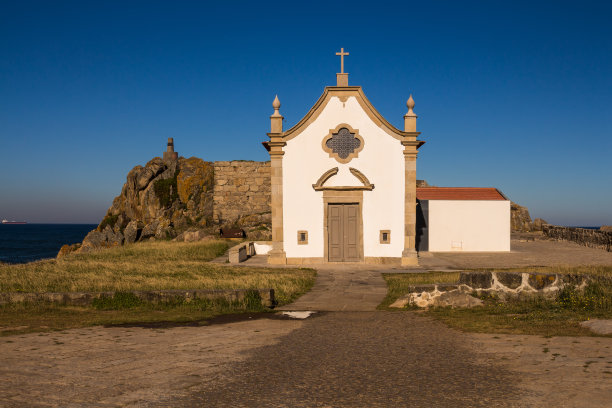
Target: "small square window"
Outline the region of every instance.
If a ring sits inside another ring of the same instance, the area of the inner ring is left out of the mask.
[[[298,231],[297,233],[297,237],[298,245],[304,245],[308,244],[308,232],[306,231]]]
[[[383,244],[390,244],[390,230],[380,230],[380,243]]]

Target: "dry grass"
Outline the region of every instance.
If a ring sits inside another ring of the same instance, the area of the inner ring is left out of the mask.
[[[440,320],[453,328],[467,332],[538,335],[547,337],[556,336],[597,336],[592,331],[579,325],[580,322],[597,317],[590,313],[558,309],[554,310],[531,309],[517,305],[496,307],[495,305],[485,305],[487,306],[468,309],[436,308],[428,310],[427,314]]]
[[[493,268],[477,269],[480,270],[484,270],[496,272],[517,272],[544,273],[553,274],[551,273],[562,274],[572,274],[596,276],[612,277],[612,265],[583,265],[579,266],[559,265],[557,266],[538,266],[515,268],[502,269],[500,268]]]
[[[311,269],[296,269],[235,267],[228,265],[206,263],[212,259],[223,254],[231,243],[221,240],[191,243],[149,242],[108,249],[88,254],[71,254],[59,260],[51,260],[19,265],[0,265],[0,292],[90,292],[107,291],[124,292],[132,290],[208,289],[250,289],[273,288],[279,305],[290,303],[311,288],[315,280],[316,272]],[[251,311],[247,305],[218,302],[192,302],[188,304],[145,304],[119,310],[97,310],[93,307],[72,307],[44,304],[12,305],[0,306],[0,336],[26,332],[54,330],[100,324],[111,324],[128,322],[183,321],[199,321],[219,314]]]
[[[43,304],[41,305],[14,305],[0,308],[0,336],[10,336],[34,332],[56,331],[84,327],[102,325],[138,324],[155,323],[162,325],[182,324],[205,325],[207,320],[223,312],[219,310],[204,310],[185,305],[168,308],[148,308],[144,307],[118,310],[99,310],[92,308]]]
[[[180,289],[241,289],[274,288],[279,301],[283,304],[294,299],[297,293],[302,293],[310,287],[314,280],[314,271],[309,269],[283,269],[235,267],[221,264],[211,264],[206,262],[224,253],[229,245],[225,240],[192,243],[148,242],[114,248],[88,254],[72,254],[58,260],[51,260],[19,265],[0,265],[0,292],[81,292]]]

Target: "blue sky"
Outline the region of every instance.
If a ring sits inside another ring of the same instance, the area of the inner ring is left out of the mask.
[[[130,168],[162,154],[167,137],[174,137],[178,154],[211,160],[268,160],[260,142],[266,139],[274,95],[278,93],[288,129],[312,107],[326,85],[334,85],[340,62],[334,53],[343,47],[350,53],[345,62],[351,85],[361,85],[374,106],[395,126],[402,128],[408,94],[413,93],[423,141],[418,163],[418,177],[438,186],[495,186],[536,216],[561,225],[612,225],[612,6],[607,2],[524,1],[338,2],[278,2],[98,1],[57,2],[3,1],[0,19],[0,218],[45,222],[97,223],[120,191]]]

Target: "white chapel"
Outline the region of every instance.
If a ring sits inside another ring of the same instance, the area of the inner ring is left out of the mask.
[[[425,142],[419,139],[412,95],[408,98],[403,130],[395,128],[371,104],[360,86],[349,86],[348,73],[344,73],[344,57],[349,54],[342,49],[338,54],[341,59],[341,72],[337,74],[337,86],[328,86],[309,112],[290,129],[284,131],[278,96],[274,99],[269,140],[264,143],[270,154],[271,170],[272,249],[268,252],[268,262],[272,264],[301,264],[347,262],[390,264],[409,266],[418,264],[417,250],[456,250],[458,245],[467,250],[509,251],[510,223],[510,203],[501,193],[477,194],[454,194],[455,190],[446,190],[446,206],[437,204],[435,191],[424,191],[426,214],[417,206],[416,165],[418,150]],[[476,233],[466,233],[465,211],[478,226]],[[439,226],[440,208],[447,225]],[[453,202],[468,200],[472,204],[456,206]],[[487,225],[495,224],[493,240]],[[485,220],[481,219],[482,205],[485,209]],[[486,248],[479,249],[480,242],[487,243]],[[494,203],[490,209],[486,202]]]

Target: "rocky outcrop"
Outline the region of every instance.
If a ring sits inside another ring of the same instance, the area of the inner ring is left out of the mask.
[[[531,225],[532,221],[527,208],[519,205],[511,201],[511,230],[514,232],[526,232],[531,231]]]
[[[512,232],[521,232],[542,231],[542,226],[548,224],[544,219],[538,218],[532,221],[528,209],[516,203],[511,202],[511,228]]]
[[[78,251],[87,252],[97,248],[117,246],[148,239],[171,239],[185,231],[204,229],[212,235],[214,227],[212,220],[214,171],[212,163],[193,158],[164,161],[160,158],[154,158],[144,166],[136,166],[129,173],[120,194],[116,197],[98,227],[87,235]]]
[[[270,162],[235,161],[231,162],[209,162],[193,157],[173,160],[153,159],[144,166],[136,166],[128,173],[126,182],[97,228],[87,235],[80,247],[65,247],[58,255],[62,256],[70,252],[88,252],[97,248],[112,247],[152,239],[161,240],[198,241],[217,234],[220,226],[243,228],[251,239],[269,240],[271,236],[270,181]]]

